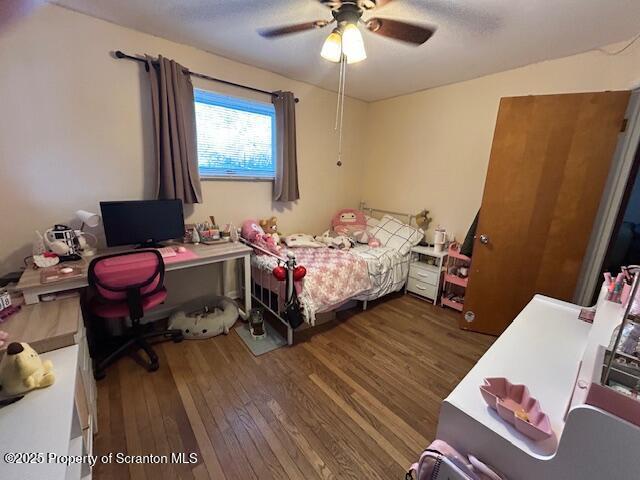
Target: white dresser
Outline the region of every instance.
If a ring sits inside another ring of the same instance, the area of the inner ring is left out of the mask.
[[[407,281],[405,287],[405,293],[409,292],[432,301],[435,305],[437,303],[442,284],[442,271],[447,255],[447,251],[437,252],[431,247],[417,246],[412,248]]]
[[[640,479],[640,457],[636,454],[640,439],[640,428],[605,411],[585,403],[586,390],[595,370],[595,352],[599,345],[608,345],[613,329],[621,322],[623,310],[619,305],[604,301],[602,291],[593,325],[578,320],[581,307],[539,295],[535,296],[513,322],[444,401],[440,411],[437,438],[445,441],[462,453],[471,454],[494,466],[512,480],[573,480]],[[513,382],[527,385],[532,395],[539,400],[543,411],[549,416],[554,436],[542,442],[536,442],[524,436],[500,418],[483,400],[479,388],[485,377],[505,377]]]
[[[0,326],[10,334],[10,341],[28,342],[45,359],[51,359],[57,379],[52,386],[28,393],[22,400],[0,409],[0,476],[1,480],[52,479],[69,479],[91,478],[90,465],[62,465],[37,456],[32,458],[32,463],[20,464],[9,462],[3,457],[7,454],[18,453],[69,455],[84,455],[92,453],[92,443],[97,424],[97,394],[87,342],[79,295],[75,294],[59,300],[23,306],[20,312],[11,317]],[[2,346],[0,356],[4,354]]]
[[[0,409],[0,477],[4,480],[74,480],[91,478],[91,470],[88,463],[70,463],[66,461],[69,457],[78,457],[91,454],[92,446],[90,437],[83,436],[80,417],[81,413],[76,402],[76,390],[78,386],[79,349],[78,345],[74,345],[40,355],[44,360],[49,359],[53,364],[56,380],[52,386],[30,392],[22,400]],[[32,454],[17,458],[16,454]]]

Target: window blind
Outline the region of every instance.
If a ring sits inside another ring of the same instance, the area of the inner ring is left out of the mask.
[[[194,89],[197,134],[198,162],[200,175],[204,177],[224,177],[275,178],[275,113],[273,105],[254,101],[230,97],[202,90]]]

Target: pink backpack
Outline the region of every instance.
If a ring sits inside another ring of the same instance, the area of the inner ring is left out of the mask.
[[[499,475],[490,468],[471,455],[467,459],[445,442],[440,440],[436,440],[423,452],[418,462],[414,463],[410,468],[405,477],[406,480],[506,480],[505,477]]]

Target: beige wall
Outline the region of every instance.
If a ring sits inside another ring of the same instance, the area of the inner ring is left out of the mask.
[[[429,209],[434,219],[431,230],[440,223],[462,240],[480,205],[500,97],[524,95],[624,89],[640,85],[640,41],[636,45],[618,56],[609,56],[597,51],[533,65],[472,80],[373,103],[369,107],[369,117],[373,119],[368,135],[367,164],[363,196],[370,204],[402,211],[417,211],[423,208]],[[616,46],[606,47],[613,51]]]
[[[412,212],[427,207],[434,217],[433,227],[440,223],[461,239],[480,204],[499,98],[504,96],[628,88],[640,79],[640,43],[615,57],[593,52],[533,65],[498,74],[370,104],[350,99],[347,104],[344,167],[335,167],[337,138],[333,130],[335,93],[188,47],[50,5],[0,33],[0,207],[3,225],[0,237],[0,272],[17,267],[29,252],[34,229],[45,229],[56,222],[70,222],[75,209],[97,210],[99,200],[145,198],[149,197],[152,157],[148,94],[139,64],[112,59],[107,53],[117,48],[135,54],[150,53],[173,57],[191,69],[263,88],[292,90],[302,99],[297,108],[300,176],[302,199],[294,205],[274,205],[271,201],[271,183],[219,181],[203,182],[205,203],[187,211],[189,220],[205,219],[212,213],[222,222],[238,222],[249,216],[279,215],[282,231],[322,231],[336,208],[356,205],[361,198],[376,207]],[[197,81],[195,86],[243,96],[248,93],[226,89],[208,82]]]
[[[35,229],[43,230],[57,222],[70,222],[74,211],[81,208],[98,212],[99,200],[149,198],[152,168],[152,134],[149,121],[150,108],[148,91],[142,80],[144,71],[138,63],[112,59],[108,52],[118,49],[135,54],[161,54],[175,59],[193,70],[265,89],[292,90],[301,100],[297,108],[299,172],[302,199],[295,204],[272,204],[270,182],[207,181],[203,183],[204,203],[187,212],[191,221],[204,220],[213,214],[219,222],[239,222],[247,217],[277,214],[284,232],[301,229],[312,232],[322,232],[336,208],[358,205],[365,131],[356,127],[366,121],[367,103],[349,99],[345,111],[346,130],[343,168],[336,167],[337,137],[333,129],[336,95],[328,91],[201,51],[53,6],[47,6],[0,33],[0,206],[2,226],[0,237],[0,272],[17,268],[30,252]],[[225,89],[214,83],[197,80],[196,86],[247,97],[246,91]]]

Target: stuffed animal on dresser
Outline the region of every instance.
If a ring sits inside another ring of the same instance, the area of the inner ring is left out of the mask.
[[[0,387],[4,395],[18,395],[23,394],[34,389],[46,387],[52,385],[55,380],[52,363],[48,360],[42,361],[34,349],[28,343],[22,343],[12,342],[7,347],[6,353],[0,362]]]
[[[266,234],[271,236],[273,239],[275,244],[278,245],[280,244],[280,240],[277,223],[277,219],[274,215],[271,218],[259,220],[259,224],[260,226]]]

